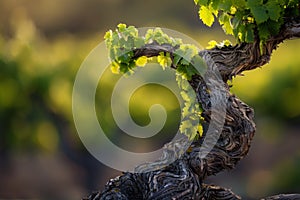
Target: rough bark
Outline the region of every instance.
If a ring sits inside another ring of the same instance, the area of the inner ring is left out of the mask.
[[[216,48],[208,50],[204,50],[199,52],[200,55],[208,54],[218,67],[219,71],[222,76],[224,81],[230,80],[234,76],[238,75],[247,70],[252,70],[262,66],[269,62],[271,57],[272,52],[277,48],[279,44],[288,39],[299,38],[300,36],[300,18],[288,20],[283,26],[280,31],[277,35],[270,38],[264,45],[261,53],[259,45],[260,41],[258,40],[252,43],[241,43],[234,46],[225,46],[221,48]],[[165,52],[174,53],[175,48],[168,44],[160,45],[155,44],[151,44],[143,47],[135,51],[135,56],[138,57],[144,55],[150,57],[159,55],[160,52]]]
[[[205,74],[204,78],[197,76],[193,76],[190,83],[197,94],[197,98],[203,109],[202,117],[204,118],[204,136],[194,141],[187,152],[173,163],[164,168],[143,173],[124,173],[123,175],[109,181],[102,192],[96,192],[85,199],[93,200],[102,199],[147,199],[151,200],[166,199],[218,199],[222,200],[241,199],[230,190],[217,186],[207,185],[202,182],[207,176],[214,175],[221,171],[234,168],[237,163],[248,153],[252,139],[255,133],[254,110],[240,100],[234,95],[230,93],[226,81],[246,70],[250,70],[260,67],[269,62],[272,52],[282,42],[287,39],[296,38],[300,38],[300,19],[291,19],[281,27],[280,33],[267,41],[261,54],[258,39],[253,43],[244,43],[233,46],[200,51],[199,54],[208,62],[213,61],[215,65],[208,63],[209,71],[218,70],[223,81],[222,83],[225,89],[219,92],[225,95],[228,100],[226,103],[226,113],[225,122],[216,145],[212,148],[204,158],[199,156],[203,150],[202,145],[207,132],[207,128],[211,122],[212,104],[208,87],[216,74],[210,72]],[[168,44],[161,45],[155,44],[150,44],[134,51],[136,57],[142,56],[146,56],[150,57],[159,55],[160,52],[168,52],[172,55],[176,49]],[[266,200],[277,199],[300,199],[300,195],[295,194],[293,195],[281,195],[265,198]],[[170,155],[170,148],[166,146],[165,151],[167,156]]]

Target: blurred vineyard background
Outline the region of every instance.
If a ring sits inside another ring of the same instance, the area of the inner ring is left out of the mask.
[[[186,34],[195,39],[204,46],[212,39],[219,41],[226,39],[233,39],[223,34],[220,27],[216,26],[209,30],[198,21],[197,10],[192,1],[179,1],[155,0],[149,1],[127,0],[74,0],[33,1],[1,0],[0,5],[0,198],[53,199],[79,199],[94,190],[102,189],[106,181],[120,173],[101,164],[88,153],[82,145],[77,135],[72,116],[71,99],[73,82],[81,63],[88,54],[103,38],[105,31],[115,28],[118,23],[122,22],[140,27],[151,26],[159,26],[173,29]],[[238,77],[233,80],[232,90],[245,102],[256,109],[257,133],[248,157],[242,160],[235,170],[210,178],[207,182],[230,188],[246,199],[256,199],[260,197],[277,193],[300,192],[300,78],[300,40],[292,40],[286,42],[274,53],[270,64],[250,72],[246,72],[244,77]],[[140,116],[140,110],[132,110],[140,124],[147,123],[147,112]],[[137,95],[135,104],[143,105],[144,95]],[[156,86],[144,87],[144,93],[156,91]],[[109,131],[113,132],[111,121],[104,119]],[[110,78],[106,83],[108,88],[114,87]],[[103,100],[99,97],[97,105],[101,108]]]

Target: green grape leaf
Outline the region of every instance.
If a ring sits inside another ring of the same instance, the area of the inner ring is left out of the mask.
[[[246,5],[246,1],[244,0],[235,0],[233,1],[232,2],[233,6],[238,7],[240,9],[244,9]]]
[[[127,64],[125,63],[120,63],[119,66],[119,71],[123,74],[127,73],[128,71],[129,73],[129,68]]]
[[[211,12],[212,13],[217,17],[218,17],[218,13],[219,13],[218,9],[214,9],[213,5],[212,7],[213,2],[211,2],[208,7],[208,8]]]
[[[269,16],[268,17],[267,10],[262,6],[258,7],[256,7],[256,8],[252,10],[252,12],[256,22],[259,24],[264,22],[268,20]]]
[[[167,67],[171,66],[172,62],[171,57],[170,59],[170,55],[171,54],[167,53],[166,57],[162,51],[157,57],[157,60],[158,62],[162,67],[164,69]]]
[[[212,4],[211,5],[214,10],[218,10],[219,8],[219,7],[221,0],[215,0],[211,2]]]
[[[246,43],[247,42],[249,43],[254,42],[254,38],[255,38],[254,34],[254,30],[255,26],[254,24],[247,24],[245,27],[244,33],[245,39],[244,37]]]
[[[234,30],[238,29],[239,25],[240,27],[241,19],[236,17],[237,18],[233,18],[232,23],[233,28]]]
[[[180,64],[186,66],[187,66],[191,63],[192,57],[194,57],[197,53],[198,55],[198,51],[196,47],[192,45],[181,45],[180,48],[176,49],[174,53],[175,56],[174,57],[173,63],[176,65]],[[187,72],[185,68],[184,70],[186,72]]]
[[[208,4],[208,0],[194,0],[194,3],[197,5],[207,5]]]
[[[180,94],[182,98],[185,102],[190,102],[190,97],[189,97],[187,92],[185,91],[181,91]]]
[[[274,2],[270,1],[268,2],[267,2],[266,6],[268,14],[271,20],[277,21],[280,17],[281,11],[282,10],[280,5]]]
[[[227,47],[232,45],[233,44],[229,41],[231,40],[226,40],[228,39],[224,40],[223,40],[221,44],[223,45],[221,46],[227,46]]]
[[[240,25],[238,28],[238,32],[237,36],[240,41],[245,41],[245,33],[246,27],[244,25]]]
[[[191,122],[189,121],[191,120],[185,120],[181,122],[180,129],[181,133],[188,134],[186,133],[190,130],[187,130],[193,127],[193,126]]]
[[[132,50],[134,47],[134,38],[132,36],[128,36],[130,37],[127,37],[125,41],[124,40],[122,37],[120,40],[120,46],[123,47],[128,50]]]
[[[131,53],[132,52],[123,53],[123,51],[121,51],[119,55],[121,56],[118,56],[118,60],[122,63],[129,63],[131,60],[131,56],[132,58]]]
[[[191,63],[192,61],[193,66],[196,68],[197,72],[197,74],[199,74],[203,76],[206,72],[207,70],[207,66],[204,60],[198,55],[197,55],[193,57]]]
[[[181,64],[185,65],[189,65],[193,56],[193,54],[191,50],[192,49],[187,49],[183,58],[181,61]]]
[[[182,43],[182,39],[178,38],[170,38],[171,40],[171,45],[174,46],[181,45]]]
[[[181,86],[180,85],[181,89],[182,89],[186,91],[190,89],[191,86],[190,85],[188,81],[184,79],[182,79]]]
[[[117,26],[119,30],[120,32],[121,30],[121,32],[126,30],[127,25],[122,23],[118,24]]]
[[[218,43],[214,40],[212,40],[208,42],[208,47],[207,45],[206,49],[212,49],[216,47]]]
[[[154,32],[153,29],[148,29],[145,36],[145,43],[149,43],[154,42],[152,40]]]
[[[184,65],[177,65],[176,71],[184,78],[187,80],[188,80],[186,74],[186,66]]]
[[[111,48],[109,51],[109,55],[111,60],[115,60],[116,55],[115,51],[116,53],[116,49],[115,48]]]
[[[247,0],[247,1],[246,5],[251,9],[255,8],[256,7],[261,6],[263,4],[263,0]]]
[[[230,14],[233,15],[237,12],[237,8],[235,6],[231,6],[230,10]]]
[[[133,26],[129,26],[126,31],[126,35],[127,34],[133,37],[138,37],[138,30]]]
[[[267,10],[263,4],[262,0],[249,0],[247,3],[254,17],[256,22],[259,24],[264,22],[268,20],[269,16],[267,12]]]
[[[119,74],[120,72],[120,67],[118,63],[116,62],[112,62],[111,65],[111,71],[115,74]]]
[[[183,119],[188,117],[190,114],[188,107],[187,108],[186,103],[183,104],[186,106],[183,107],[182,112],[181,114]]]
[[[182,122],[180,127],[180,131],[189,137],[189,139],[190,139],[194,138],[197,134],[197,126],[195,126],[188,120]]]
[[[214,21],[214,16],[211,10],[209,9],[205,6],[201,6],[199,12],[199,16],[201,20],[202,20],[204,24],[210,27],[211,27]]]
[[[167,39],[163,37],[158,35],[159,36],[155,36],[155,41],[159,44],[169,43]]]
[[[272,34],[278,34],[280,30],[281,24],[276,21],[270,20],[269,19],[266,23],[269,29],[269,32]]]
[[[180,52],[183,52],[183,56],[182,54],[183,57],[188,63],[185,64],[189,64],[191,60],[194,55],[198,54],[198,51],[196,47],[192,45],[181,45],[180,48],[182,51]]]
[[[224,0],[220,3],[219,8],[225,12],[230,12],[230,9],[232,5],[232,2],[228,0]]]
[[[189,96],[190,101],[193,101],[193,103],[196,99],[196,95],[195,91],[191,88],[187,91],[188,98]]]
[[[247,30],[246,28],[245,38],[245,42],[251,43],[254,42],[254,32],[252,28],[248,28]]]
[[[258,26],[258,30],[259,38],[260,38],[262,43],[263,43],[269,38],[271,33],[270,33],[267,23],[262,23],[264,24],[259,24]]]
[[[180,61],[180,65],[181,63],[184,67],[185,66],[189,65],[190,61],[184,58]],[[186,70],[185,69],[185,71],[186,71]]]
[[[219,22],[223,29],[226,34],[232,35],[233,33],[233,28],[231,24],[231,18],[228,14],[224,13],[222,13],[219,18]]]
[[[185,53],[185,49],[183,49],[183,45],[181,45],[180,48],[176,49],[174,53],[176,57],[177,56],[181,58],[183,57]]]
[[[186,66],[186,75],[188,80],[190,80],[191,79],[193,75],[197,74],[197,71],[191,63],[190,64]]]
[[[204,0],[194,0],[197,5],[199,5],[199,17],[205,25],[210,26],[214,23],[216,17],[223,30],[227,34],[232,35],[240,42],[252,43],[256,38],[254,34],[260,24],[271,23],[266,26],[268,27],[261,31],[263,33],[258,33],[258,39],[265,40],[271,36],[277,34],[284,21],[283,19],[288,18],[295,17],[300,14],[299,5],[299,0],[277,0],[279,1],[271,0],[216,0],[212,1]],[[276,26],[273,22],[277,22]]]
[[[145,42],[143,38],[139,37],[135,38],[134,42],[134,46],[137,48],[139,48],[145,45]]]
[[[200,136],[204,135],[203,134],[203,127],[200,123],[197,127],[197,130]]]
[[[106,32],[104,38],[106,40],[110,40],[112,37],[112,31],[110,30]]]
[[[136,65],[142,67],[146,65],[147,63],[148,58],[146,56],[143,56],[139,57],[136,61]]]
[[[176,67],[178,65],[182,58],[183,57],[179,54],[174,53],[176,54],[172,55],[174,56],[173,59],[173,63]],[[177,51],[176,49],[175,53]]]

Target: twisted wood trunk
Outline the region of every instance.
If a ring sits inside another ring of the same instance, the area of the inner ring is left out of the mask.
[[[153,170],[143,173],[124,173],[123,175],[109,181],[106,185],[104,191],[91,194],[87,199],[91,200],[106,199],[147,199],[151,200],[168,199],[208,199],[221,200],[242,199],[230,190],[217,186],[209,185],[202,183],[207,176],[214,175],[226,169],[232,169],[248,153],[252,139],[255,133],[254,112],[251,108],[229,92],[227,81],[247,70],[251,70],[264,65],[269,61],[273,50],[282,42],[287,39],[296,38],[300,38],[300,19],[289,19],[282,27],[279,34],[269,39],[263,47],[261,52],[258,39],[253,43],[242,43],[235,46],[232,46],[200,51],[199,54],[207,61],[209,70],[203,77],[197,76],[193,76],[190,82],[191,85],[196,92],[198,102],[202,105],[203,111],[202,116],[204,119],[203,125],[204,129],[204,135],[193,142],[189,148],[182,157],[166,167],[157,170]],[[218,118],[212,119],[212,103],[218,103],[218,97],[216,102],[211,102],[211,95],[209,87],[216,87],[219,83],[214,82],[219,72],[223,88],[216,96],[225,95],[227,100],[226,105],[226,114],[223,127],[216,143],[210,151],[207,149],[207,155],[201,158],[201,154],[206,151],[206,144],[203,140],[208,134],[208,127],[212,120],[222,124],[224,122],[218,122]],[[175,48],[167,44],[160,45],[156,44],[150,44],[133,51],[136,57],[145,56],[151,57],[159,55],[160,52],[174,53]],[[300,199],[300,195],[296,194],[289,195],[281,195],[265,198],[266,200],[279,199]],[[165,146],[164,159],[173,156],[171,147],[177,144],[170,144]],[[141,170],[146,166],[141,166],[136,169]],[[213,73],[217,70],[218,73]]]

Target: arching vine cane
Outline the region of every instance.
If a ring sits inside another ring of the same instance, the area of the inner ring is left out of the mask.
[[[285,40],[300,37],[299,1],[281,1],[286,4],[281,8],[277,1],[235,1],[241,3],[240,7],[233,2],[225,4],[222,0],[217,6],[215,1],[199,1],[194,2],[200,6],[200,18],[210,26],[210,20],[203,13],[221,18],[220,22],[228,32],[236,36],[240,42],[234,46],[227,44],[221,46],[217,45],[212,48],[189,54],[188,59],[196,65],[202,65],[201,58],[207,63],[207,71],[200,75],[192,66],[186,65],[182,58],[177,59],[175,55],[180,50],[194,52],[193,46],[186,46],[179,41],[168,37],[158,29],[150,31],[145,37],[139,37],[134,27],[127,27],[121,24],[116,31],[107,33],[106,38],[107,44],[110,49],[116,48],[110,55],[113,61],[112,67],[115,72],[128,73],[135,65],[144,65],[149,57],[157,57],[157,61],[163,66],[170,66],[187,79],[197,95],[197,100],[202,109],[200,116],[203,130],[202,137],[197,137],[182,157],[164,168],[143,173],[126,173],[108,182],[103,191],[91,194],[87,199],[91,200],[104,199],[149,199],[153,200],[166,199],[216,199],[225,200],[241,198],[228,189],[217,186],[208,185],[203,182],[205,178],[227,169],[232,169],[248,153],[255,131],[254,114],[253,109],[238,99],[235,95],[230,93],[227,81],[246,70],[252,70],[269,62],[272,51],[276,49],[279,44]],[[222,78],[225,90],[220,91],[228,97],[225,122],[219,138],[216,144],[206,157],[201,159],[199,156],[200,148],[206,135],[207,127],[211,119],[211,105],[208,84],[204,79],[213,80],[213,75],[208,72],[212,70],[218,70]],[[126,46],[120,49],[128,48],[126,55],[122,57],[118,52],[120,41],[123,37],[133,41],[133,46]],[[300,199],[299,194],[273,196],[264,199]],[[170,144],[165,147],[165,157],[172,156],[172,148],[177,144]],[[279,27],[277,31],[272,32],[270,27],[266,29],[267,22]],[[263,10],[257,6],[262,6]],[[278,21],[278,25],[273,24]],[[239,24],[234,26],[234,22]],[[210,64],[212,61],[215,65]],[[285,16],[279,19],[280,16]]]

